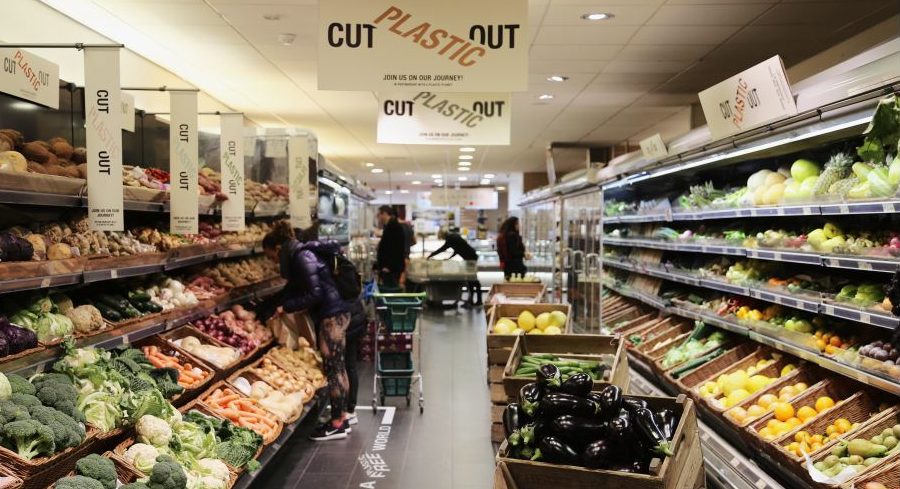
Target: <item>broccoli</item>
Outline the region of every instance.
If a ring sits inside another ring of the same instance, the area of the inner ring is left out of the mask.
[[[34,395],[36,390],[32,383],[22,376],[17,374],[8,374],[7,377],[12,389],[12,393],[20,393]]]
[[[187,482],[187,478],[183,469],[172,457],[166,455],[162,455],[157,458],[157,462],[153,469],[147,484],[149,489],[186,489]]]
[[[58,383],[74,385],[72,378],[69,375],[61,373],[52,372],[50,373],[43,373],[32,377],[31,382],[38,391],[41,387],[41,384],[48,383]]]
[[[149,489],[149,486],[142,482],[135,482],[123,485],[118,489]]]
[[[21,406],[9,400],[0,400],[0,426],[4,425],[9,422],[30,419],[30,416],[27,407]]]
[[[53,432],[56,449],[61,450],[79,445],[83,442],[85,435],[85,431],[82,425],[70,416],[55,409],[44,406],[33,406],[29,411],[31,418],[50,428]]]
[[[78,391],[68,377],[58,374],[50,374],[39,377],[33,382],[36,388],[36,396],[44,406],[51,407],[80,421],[84,420],[83,414],[77,409],[76,405],[78,397]],[[46,380],[45,377],[51,377]]]
[[[88,477],[77,475],[76,476],[66,477],[57,481],[54,486],[57,489],[104,489],[103,484],[98,481]]]
[[[34,406],[41,406],[42,404],[40,400],[33,395],[20,393],[13,393],[9,399],[13,403],[27,409]]]
[[[55,453],[54,433],[50,428],[33,419],[9,422],[2,427],[2,441],[8,448],[13,449],[23,458],[30,460],[39,455],[49,456]]]
[[[90,454],[76,462],[75,470],[77,474],[99,481],[105,489],[116,489],[118,476],[114,462],[110,459],[97,454]]]

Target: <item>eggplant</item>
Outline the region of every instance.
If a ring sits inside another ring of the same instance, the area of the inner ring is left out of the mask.
[[[543,416],[555,416],[569,415],[585,417],[596,417],[600,410],[599,406],[595,402],[567,394],[561,393],[550,393],[542,397],[540,404],[540,411]]]
[[[591,469],[602,469],[610,466],[615,452],[613,444],[608,439],[601,439],[589,444],[582,452],[582,462],[585,467]]]
[[[544,388],[555,389],[560,387],[562,382],[561,373],[558,367],[552,364],[543,364],[538,369],[536,375],[538,384]]]
[[[507,440],[510,446],[519,448],[527,446],[533,446],[535,437],[534,434],[534,425],[526,425],[514,431],[508,436]]]
[[[540,452],[541,460],[552,463],[570,465],[579,465],[579,455],[571,447],[555,436],[549,436],[542,439],[538,444],[538,449]]]
[[[565,381],[560,385],[559,392],[560,392],[580,397],[585,397],[590,393],[593,386],[593,379],[588,373],[574,373]]]
[[[669,456],[673,456],[669,440],[665,435],[661,427],[657,424],[655,415],[652,411],[646,408],[640,408],[632,415],[633,423],[637,425],[638,430],[651,445],[651,450],[660,455]]]
[[[630,413],[634,413],[639,409],[648,408],[648,404],[645,400],[632,397],[628,396],[623,396],[622,401],[622,407],[629,411]]]
[[[672,440],[679,420],[678,417],[674,411],[670,409],[663,409],[656,413],[656,419],[667,440]]]
[[[523,386],[520,390],[519,395],[519,403],[524,413],[529,416],[534,416],[536,411],[543,396],[543,390],[538,383],[533,382]]]
[[[506,437],[508,437],[515,431],[527,423],[526,416],[521,407],[517,402],[508,404],[503,413],[502,419]]]
[[[584,396],[585,398],[593,401],[602,407],[601,399],[602,397],[600,393],[601,392],[591,392]]]
[[[579,417],[570,415],[565,415],[555,418],[552,422],[553,432],[558,436],[574,447],[581,448],[592,442],[602,438],[606,438],[609,432],[609,425],[607,421],[600,421],[590,418]]]
[[[630,416],[619,416],[610,421],[609,426],[609,433],[610,439],[620,447],[632,446],[635,438],[633,424]]]
[[[622,389],[614,385],[608,385],[600,391],[600,405],[603,415],[610,418],[618,414],[622,407],[623,399]]]

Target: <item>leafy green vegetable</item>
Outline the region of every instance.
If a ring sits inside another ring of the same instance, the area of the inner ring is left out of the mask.
[[[900,152],[900,97],[894,94],[881,100],[876,109],[871,122],[864,132],[866,136],[862,145],[857,148],[857,154],[865,161],[880,164],[885,164],[888,151]]]

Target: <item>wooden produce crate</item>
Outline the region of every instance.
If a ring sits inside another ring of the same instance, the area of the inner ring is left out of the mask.
[[[226,415],[223,409],[211,404],[209,399],[217,389],[228,389],[234,392],[238,397],[255,403],[258,410],[273,421],[275,426],[271,433],[267,436],[261,433],[260,434],[263,438],[264,445],[270,445],[275,441],[283,430],[284,424],[276,416],[254,401],[240,394],[238,390],[232,387],[224,381],[220,381],[212,386],[196,402],[208,411],[224,418]],[[238,423],[238,426],[244,426]]]
[[[180,405],[185,403],[191,400],[201,393],[213,380],[215,373],[214,368],[204,361],[178,348],[174,345],[160,337],[154,335],[143,339],[134,344],[134,347],[142,350],[146,347],[157,347],[162,354],[176,358],[182,365],[189,364],[193,367],[200,370],[205,374],[203,380],[195,383],[189,387],[186,387],[182,394],[171,400],[173,404]]]
[[[797,366],[803,365],[801,361],[792,357],[788,357],[765,347],[759,347],[752,353],[733,364],[727,367],[723,366],[717,370],[711,367],[694,371],[691,375],[690,383],[704,375],[709,374],[691,387],[690,394],[704,404],[714,412],[720,413],[727,410],[716,401],[716,396],[701,398],[699,394],[699,388],[708,382],[715,382],[721,374],[730,374],[741,369],[746,369],[757,364],[760,360],[778,357],[776,362],[756,372],[758,374],[777,379],[776,382],[781,379],[781,371],[786,364],[793,363]]]
[[[735,420],[732,416],[736,408],[741,408],[745,410],[756,402],[762,396],[768,394],[778,395],[779,390],[786,386],[793,385],[800,383],[806,383],[810,388],[820,382],[823,377],[822,373],[817,369],[810,367],[803,367],[796,370],[781,378],[747,398],[737,405],[724,410],[720,407],[715,411],[722,412],[723,417],[737,428],[743,428],[757,420],[755,419]],[[797,396],[793,396],[789,401],[793,402]],[[713,406],[712,402],[707,404]]]
[[[186,354],[191,354],[172,342],[189,336],[193,336],[199,339],[201,343],[220,347],[231,348],[238,352],[238,350],[215,339],[203,333],[189,325],[185,325],[170,332],[160,335],[165,341],[170,343],[172,347]],[[232,371],[241,361],[240,357],[227,365],[221,367],[214,364],[212,362],[206,361],[215,374],[214,380],[219,380],[223,379],[227,372]]]
[[[826,379],[812,386],[804,392],[794,397],[790,402],[796,411],[805,406],[814,407],[817,399],[825,395],[833,399],[836,407],[840,406],[843,402],[850,399],[859,389],[859,384],[837,377]],[[775,419],[775,412],[769,412],[751,423],[745,428],[745,433],[749,435],[749,444],[771,453],[778,452],[771,440],[764,440],[758,432],[765,427],[769,420]],[[820,413],[812,419],[817,418],[825,413]]]
[[[885,463],[882,467],[877,470],[870,471],[854,480],[842,486],[846,489],[866,489],[866,484],[872,482],[881,484],[888,488],[900,488],[900,459],[896,459],[891,462]]]
[[[632,319],[611,331],[615,334],[621,334],[627,341],[631,335],[641,336],[641,342],[654,338],[655,334],[670,327],[677,318],[673,316],[665,317],[660,317],[654,313],[649,313]],[[630,348],[638,346],[630,341],[625,345]]]
[[[733,371],[743,367],[733,367],[741,362],[748,357],[759,351],[760,347],[756,344],[747,342],[749,343],[742,343],[730,349],[720,356],[704,364],[681,376],[677,379],[672,379],[681,391],[692,397],[695,401],[699,400],[698,393],[694,388],[702,384],[713,375],[717,377],[723,373]]]
[[[116,256],[106,255],[91,255],[87,257],[84,266],[84,271],[115,270],[121,268],[141,267],[150,266],[162,266],[165,262],[167,257],[167,253],[157,252],[131,255]]]
[[[245,391],[237,386],[235,382],[238,378],[243,378],[248,381],[251,385],[257,381],[262,382],[274,390],[279,390],[264,380],[255,373],[251,371],[252,366],[248,366],[235,372],[235,373],[228,377],[227,383],[237,392],[251,398],[251,392]],[[293,416],[287,419],[283,419],[279,417],[283,423],[288,424],[294,423],[302,416],[303,410],[302,408]],[[306,391],[302,391],[304,400],[304,406],[315,394],[315,390],[312,390],[312,396],[307,396]],[[282,391],[285,395],[290,393]]]
[[[660,328],[652,339],[646,341],[632,349],[633,354],[646,363],[650,364],[663,355],[670,349],[678,345],[683,339],[688,337],[693,328],[691,324],[687,322],[681,322],[676,324],[670,323],[667,326],[659,325]]]
[[[499,444],[505,442],[505,431],[502,422],[497,423],[491,423],[491,442]]]
[[[852,435],[841,438],[848,441],[855,438],[869,439],[874,436],[879,434],[886,428],[892,427],[900,422],[900,412],[894,411],[886,415],[875,417],[859,429]],[[875,473],[890,464],[897,462],[900,458],[900,454],[894,453],[892,455],[882,458],[882,460],[866,468],[855,477],[846,484],[855,484],[856,481]],[[812,459],[813,463],[819,462],[831,454],[827,452],[820,454],[816,457]],[[839,488],[839,485],[820,484],[811,483],[817,487]],[[802,475],[810,482],[809,474],[804,470]]]
[[[497,294],[502,294],[504,297],[498,299],[497,303],[522,304],[531,304],[541,302],[546,292],[546,286],[541,283],[497,283],[492,285],[489,291],[486,302],[488,304],[494,304],[494,299]]]
[[[675,370],[679,369],[683,365],[698,358],[700,358],[717,350],[721,350],[723,353],[732,347],[736,345],[737,341],[733,338],[729,338],[717,346],[711,347],[704,346],[703,350],[693,357],[684,361],[672,365],[664,366],[662,362],[663,358],[658,358],[651,364],[651,368],[653,368],[658,375],[667,377],[670,380],[674,378],[669,374]]]
[[[542,313],[547,312],[560,311],[566,314],[567,320],[565,327],[561,328],[566,334],[571,332],[571,306],[567,304],[549,304],[540,303],[536,304],[498,304],[494,306],[492,315],[489,324],[487,339],[488,350],[500,348],[511,349],[516,338],[516,335],[498,335],[492,333],[494,324],[502,318],[507,318],[511,319],[515,322],[521,313],[525,311],[529,311],[533,313],[535,317]]]
[[[524,355],[540,353],[553,354],[565,358],[593,361],[599,360],[601,355],[613,355],[613,361],[604,381],[594,381],[594,389],[599,390],[602,386],[612,383],[627,391],[629,384],[629,373],[627,356],[625,354],[624,342],[617,336],[579,335],[549,336],[526,336],[518,336],[503,374],[503,387],[507,396],[515,398],[524,385],[535,381],[535,377],[515,376]]]
[[[494,478],[493,489],[519,489],[512,477],[507,466],[504,462],[502,462],[497,464],[494,474]]]
[[[505,463],[512,478],[520,489],[545,489],[549,487],[563,487],[567,489],[619,489],[623,488],[650,489],[696,489],[705,486],[704,468],[694,402],[682,394],[677,398],[643,397],[654,409],[669,408],[680,414],[681,418],[673,438],[672,445],[674,456],[651,461],[650,474],[638,474],[604,470],[594,470],[576,466],[560,465],[509,458],[506,443],[501,445],[497,458],[498,463]]]

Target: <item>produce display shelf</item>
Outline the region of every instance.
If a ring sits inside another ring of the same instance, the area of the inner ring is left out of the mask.
[[[718,209],[674,212],[663,214],[641,214],[604,217],[602,221],[604,225],[619,224],[659,222],[694,221],[754,217],[770,217],[831,215],[858,215],[896,213],[900,212],[900,200],[880,200],[876,201],[866,201],[819,204],[804,204],[726,209]]]
[[[822,309],[821,301],[764,290],[754,288],[749,290],[749,296],[757,299],[811,312],[816,313],[822,312],[826,314],[833,315]],[[858,317],[856,320],[859,321]]]
[[[616,285],[604,284],[610,289],[621,295],[635,299],[669,314],[696,320],[701,320],[719,328],[747,337],[754,341],[793,355],[808,361],[826,369],[873,387],[895,395],[900,395],[900,382],[892,380],[860,370],[823,355],[786,342],[754,330],[750,330],[742,325],[710,314],[687,310],[683,308],[666,306],[658,299],[636,291],[630,291]]]
[[[45,206],[68,207],[82,207],[84,204],[84,200],[81,195],[42,193],[4,189],[0,189],[0,203],[7,204],[32,205]]]
[[[74,285],[82,282],[82,272],[69,274],[38,277],[32,277],[0,281],[0,293],[6,293],[27,290]]]

